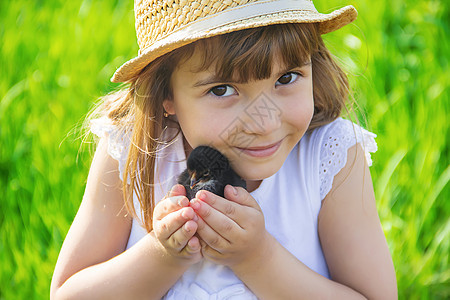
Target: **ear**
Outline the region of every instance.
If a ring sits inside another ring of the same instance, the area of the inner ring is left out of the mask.
[[[163,100],[163,106],[165,111],[170,115],[175,115],[175,105],[173,100],[171,100],[165,99],[167,100]]]

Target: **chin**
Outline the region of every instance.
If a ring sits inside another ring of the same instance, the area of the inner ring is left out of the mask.
[[[271,176],[275,174],[281,168],[282,164],[279,164],[279,166],[275,166],[273,165],[265,167],[263,166],[258,167],[250,166],[247,167],[245,166],[236,169],[236,173],[244,179],[247,180],[251,180],[253,181],[258,180],[262,180]]]

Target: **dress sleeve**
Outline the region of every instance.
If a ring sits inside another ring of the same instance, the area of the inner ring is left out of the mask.
[[[376,135],[349,121],[340,118],[326,126],[321,142],[320,149],[320,167],[319,171],[320,185],[320,196],[322,201],[331,189],[334,177],[345,165],[347,161],[347,152],[349,148],[358,143],[360,143],[365,152],[365,156],[369,166],[373,165],[372,164],[370,153],[377,151],[377,145],[375,139]]]
[[[117,125],[114,125],[110,119],[106,117],[102,117],[100,118],[91,120],[90,127],[91,132],[101,138],[108,138],[108,147],[107,151],[109,155],[113,158],[118,161],[119,165],[120,178],[123,182],[123,177],[128,154],[129,147],[130,143],[130,137],[128,133],[120,129]]]

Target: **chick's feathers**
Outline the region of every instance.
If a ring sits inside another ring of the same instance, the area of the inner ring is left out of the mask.
[[[224,189],[227,184],[246,188],[246,182],[238,175],[234,171],[231,167],[227,158],[217,150],[208,146],[199,146],[191,152],[187,160],[187,169],[180,174],[177,181],[185,187],[187,197],[190,199],[194,198],[196,193],[200,190],[207,190],[224,198]]]

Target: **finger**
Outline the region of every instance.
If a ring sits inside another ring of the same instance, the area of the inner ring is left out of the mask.
[[[241,187],[236,187],[229,185],[228,184],[225,188],[224,192],[225,198],[241,205],[251,207],[261,211],[259,204],[256,201],[250,194],[248,191]]]
[[[187,197],[183,196],[174,196],[172,197],[166,198],[158,203],[155,208],[153,213],[155,221],[156,220],[160,220],[165,217],[170,213],[178,210],[184,207],[190,206],[189,205],[189,201]]]
[[[207,218],[203,219],[200,214],[200,218],[197,221],[198,227],[197,232],[200,237],[207,245],[216,250],[219,251],[224,248],[230,244],[230,240],[235,235],[236,230],[240,230],[240,227],[230,219],[228,219],[229,228],[224,229],[223,225],[218,222],[212,218]],[[206,206],[208,205],[202,202],[202,206]],[[234,229],[234,233],[230,232]],[[226,217],[223,214],[222,217]],[[214,224],[212,226],[210,222]],[[220,229],[223,229],[221,233]],[[228,229],[232,227],[233,229]],[[215,226],[216,228],[212,227]]]
[[[169,214],[161,220],[156,222],[154,228],[155,234],[160,241],[165,242],[179,229],[189,220],[193,220],[198,219],[193,209],[189,207],[186,207],[174,212]]]
[[[202,190],[196,193],[196,199],[200,199],[202,201],[206,203],[226,216],[234,221],[239,225],[239,221],[246,217],[247,213],[246,211],[246,207],[242,206],[242,205],[224,198],[208,191]],[[191,206],[193,201],[191,199]]]
[[[195,236],[191,237],[187,243],[186,247],[182,250],[185,251],[188,255],[192,255],[197,253],[201,251],[201,245],[200,241],[198,237],[194,235]]]
[[[193,237],[196,232],[198,226],[197,223],[191,220],[186,221],[181,227],[170,236],[167,243],[172,248],[180,252],[181,251],[187,246],[189,240]]]
[[[183,185],[179,184],[177,184],[173,186],[169,192],[168,197],[179,196],[186,196],[186,191]]]
[[[223,257],[223,253],[220,252],[214,249],[204,242],[201,242],[201,253],[203,257],[217,264],[223,264],[223,261],[219,260]]]
[[[219,252],[231,243],[216,232],[204,221],[200,218],[197,222],[198,224],[197,233],[201,240],[200,239],[201,244],[201,248],[209,247]]]

